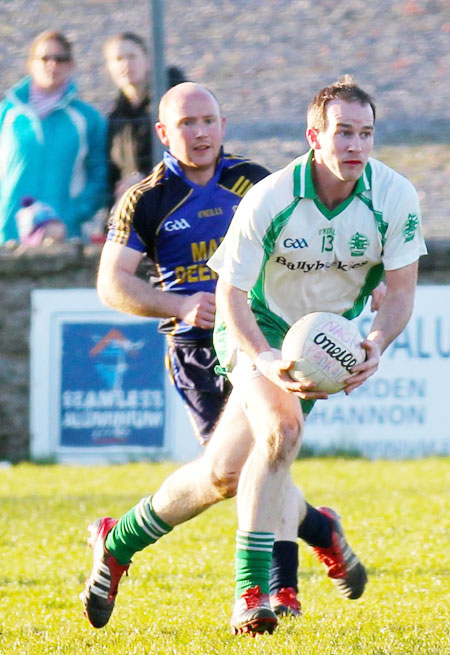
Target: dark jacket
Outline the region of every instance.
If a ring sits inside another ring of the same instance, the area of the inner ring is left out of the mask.
[[[153,163],[152,158],[152,136],[153,122],[150,112],[150,97],[146,97],[139,106],[133,106],[121,91],[117,98],[115,105],[108,117],[109,184],[110,193],[113,198],[116,183],[121,179],[135,172],[140,172],[146,175],[151,171]]]
[[[153,125],[157,117],[152,112],[150,96],[146,96],[139,106],[133,106],[122,92],[120,92],[111,111],[108,115],[108,142],[109,164],[109,186],[111,205],[114,201],[114,189],[117,182],[133,173],[138,172],[146,176],[149,174],[154,164],[152,153],[152,139],[157,138],[154,130]],[[184,81],[184,73],[174,65],[167,68],[168,84],[169,88]]]

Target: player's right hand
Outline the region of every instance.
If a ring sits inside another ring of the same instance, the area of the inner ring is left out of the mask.
[[[214,325],[215,311],[215,294],[208,292],[198,292],[188,296],[183,296],[180,306],[180,311],[178,317],[190,325],[196,326],[205,329],[212,329]]]
[[[276,359],[268,365],[264,374],[268,379],[279,387],[288,392],[293,393],[302,399],[307,400],[327,399],[329,395],[325,392],[319,391],[315,383],[308,381],[301,382],[294,380],[289,376],[288,371],[295,362]]]

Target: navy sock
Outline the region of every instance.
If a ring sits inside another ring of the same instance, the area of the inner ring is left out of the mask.
[[[298,531],[298,536],[309,545],[315,547],[327,548],[331,546],[331,538],[332,524],[329,518],[308,503],[306,503],[307,509],[306,515],[303,521],[299,526]]]
[[[298,543],[290,541],[276,541],[273,549],[270,573],[270,594],[276,594],[281,588],[288,587],[292,587],[298,592],[298,581],[297,577],[298,565]]]

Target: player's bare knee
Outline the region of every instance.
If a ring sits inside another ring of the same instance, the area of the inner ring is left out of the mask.
[[[210,474],[211,484],[215,491],[219,500],[232,497],[236,495],[239,478],[239,472],[237,471],[223,469],[217,468],[212,469]]]
[[[270,463],[274,465],[281,463],[291,462],[295,457],[299,449],[301,436],[301,425],[296,417],[291,419],[282,419],[276,429],[272,430],[267,441],[267,455]]]

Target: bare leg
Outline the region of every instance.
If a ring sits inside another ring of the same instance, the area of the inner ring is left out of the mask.
[[[301,490],[294,485],[290,473],[285,483],[284,504],[281,514],[276,532],[276,541],[290,541],[297,542],[298,536],[298,526],[302,523],[307,511],[305,499]]]
[[[211,505],[225,498],[235,495],[241,470],[252,444],[252,438],[248,422],[237,394],[233,391],[210,441],[201,457],[183,466],[166,479],[153,497],[152,502],[155,513],[168,525],[173,526],[188,520],[201,512]]]
[[[247,405],[246,411],[255,439],[253,448],[242,470],[238,491],[238,517],[240,529],[249,532],[275,532],[284,506],[284,496],[288,487],[289,468],[300,447],[300,438],[303,421],[300,405],[296,396],[283,391],[261,376],[250,381],[247,387],[246,401]],[[294,525],[294,530],[298,525],[298,519]]]

